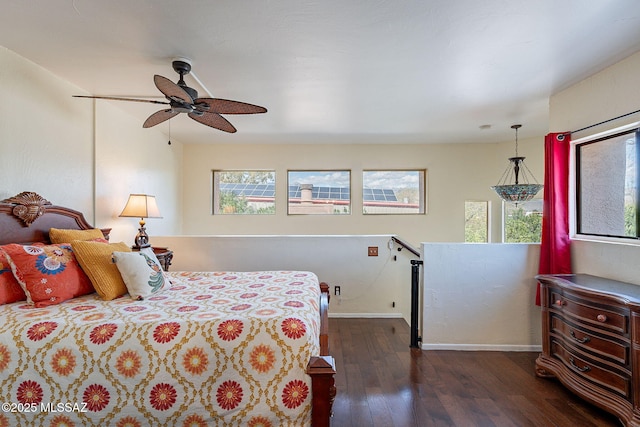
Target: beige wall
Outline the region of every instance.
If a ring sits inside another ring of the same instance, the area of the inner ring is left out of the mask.
[[[91,105],[78,102],[70,96],[79,89],[53,76],[48,71],[0,46],[0,92],[2,99],[0,103],[0,198],[4,199],[23,191],[35,191],[55,204],[74,207],[86,214],[89,220],[93,220],[94,209],[93,198],[94,177],[93,172],[94,147],[93,142],[93,110]]]
[[[511,351],[535,351],[541,348],[541,325],[540,308],[535,305],[536,282],[534,278],[538,270],[539,244],[485,244],[425,243],[422,247],[424,262],[422,349],[492,350]]]
[[[489,187],[496,184],[514,152],[514,141],[493,144],[425,144],[421,145],[361,144],[333,145],[319,144],[289,145],[272,144],[203,145],[187,144],[184,149],[184,194],[185,208],[183,230],[188,235],[293,234],[397,234],[417,246],[421,241],[444,242],[464,242],[464,200],[491,200],[493,208],[493,241],[500,241],[500,200]],[[363,215],[360,189],[362,185],[362,171],[368,169],[404,169],[427,169],[427,215]],[[212,169],[272,169],[276,171],[276,214],[260,216],[226,215],[211,215],[211,173]],[[352,202],[352,215],[320,216],[287,215],[286,197],[287,185],[287,173],[288,169],[307,169],[311,170],[340,169],[351,170]],[[519,141],[519,154],[527,157],[527,164],[538,180],[542,183],[543,137]]]
[[[182,205],[181,200],[182,145],[173,139],[172,144],[168,145],[168,138],[160,132],[152,129],[143,129],[139,120],[123,113],[114,105],[108,102],[96,101],[96,156],[99,160],[96,165],[96,189],[97,223],[104,227],[112,227],[112,240],[125,242],[133,244],[133,237],[137,232],[139,219],[117,217],[125,206],[129,193],[142,193],[155,195],[162,219],[148,218],[146,227],[150,235],[181,234]]]
[[[639,52],[568,88],[550,98],[550,130],[554,132],[571,131],[595,124],[640,109],[640,52]],[[573,139],[578,138],[640,120],[640,115],[637,114],[573,135]]]
[[[638,110],[640,106],[640,53],[636,53],[622,61],[584,80],[552,97],[550,101],[550,129],[555,132],[575,130]],[[640,246],[626,244],[573,240],[572,247],[572,264],[574,272],[592,274],[629,282],[640,285],[640,265],[638,255],[640,251]],[[640,120],[640,114],[637,114],[573,135],[574,139],[614,128]]]
[[[147,221],[150,233],[167,234],[180,234],[182,146],[176,141],[168,148],[167,138],[155,129],[143,130],[139,122],[108,102],[74,99],[72,95],[86,93],[26,59],[0,46],[0,92],[3,100],[0,104],[0,198],[10,197],[22,191],[35,191],[55,204],[72,207],[84,213],[89,222],[100,227],[113,227],[112,240],[133,242],[138,222],[134,219],[117,217],[131,192],[148,192],[157,195],[163,219]]]

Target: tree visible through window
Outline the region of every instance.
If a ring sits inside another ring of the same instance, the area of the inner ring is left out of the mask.
[[[275,214],[275,171],[213,171],[213,185],[214,195],[213,200],[214,214]]]
[[[484,243],[488,242],[488,201],[465,201],[465,242],[470,243]]]
[[[543,203],[542,199],[534,199],[530,201],[516,203],[508,202],[503,202],[503,241],[506,243],[535,243],[541,241],[542,221],[542,209]]]

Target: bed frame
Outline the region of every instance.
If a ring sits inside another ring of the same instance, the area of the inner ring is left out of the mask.
[[[88,229],[93,228],[86,220],[81,212],[68,208],[54,205],[36,193],[32,192],[22,192],[16,196],[0,201],[0,245],[11,243],[28,244],[38,242],[49,243],[49,228],[74,229]],[[319,305],[321,318],[320,335],[320,355],[311,357],[307,367],[307,373],[312,379],[312,427],[329,427],[332,414],[332,408],[336,393],[334,378],[336,372],[334,358],[329,355],[328,327],[329,285],[324,282],[320,284],[321,290],[321,296]],[[106,239],[109,239],[110,228],[101,229]]]

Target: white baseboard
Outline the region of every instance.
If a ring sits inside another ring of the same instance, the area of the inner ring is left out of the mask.
[[[491,351],[514,352],[538,352],[542,351],[542,345],[533,345],[491,344],[447,344],[441,343],[435,344],[427,343],[423,343],[421,347],[422,350],[444,350],[467,351]]]
[[[331,318],[403,318],[402,313],[339,313],[331,312],[327,315]]]

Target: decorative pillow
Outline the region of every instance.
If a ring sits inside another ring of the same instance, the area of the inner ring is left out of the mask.
[[[136,252],[113,252],[113,259],[125,283],[131,298],[139,300],[158,292],[165,287],[165,280],[162,268],[155,255],[152,251],[143,250]]]
[[[141,252],[147,255],[156,265],[160,266],[161,270],[161,271],[165,271],[162,269],[162,265],[154,252],[153,248],[151,247],[147,247],[139,250]]]
[[[4,250],[0,246],[0,305],[20,301],[26,300],[26,296],[22,288],[15,278],[6,257]]]
[[[70,244],[32,245],[8,244],[3,247],[6,254],[14,276],[22,288],[26,295],[28,303],[40,307],[58,304],[71,298],[95,292],[87,276],[79,266]]]
[[[70,243],[75,240],[83,240],[104,239],[104,236],[101,230],[96,228],[92,229],[83,230],[71,229],[63,229],[51,228],[49,231],[49,237],[51,242],[55,244],[60,243]]]
[[[73,240],[71,245],[81,266],[89,278],[99,296],[104,300],[112,300],[128,292],[125,283],[124,283],[116,265],[112,261],[112,253],[115,251],[126,252],[131,250],[124,242],[116,243],[105,243],[97,241],[89,241]]]

